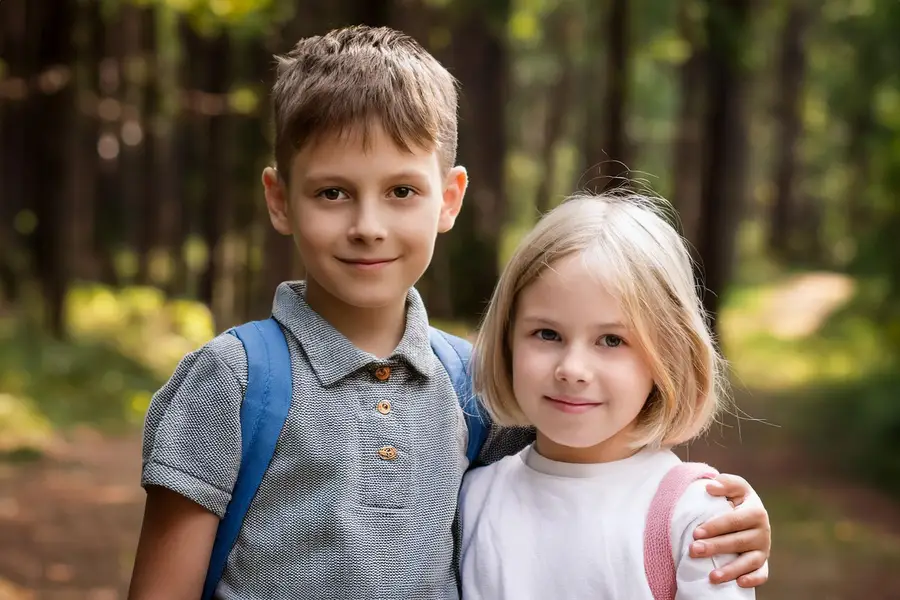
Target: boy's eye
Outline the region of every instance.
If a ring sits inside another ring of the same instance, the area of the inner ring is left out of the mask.
[[[551,329],[544,328],[536,330],[533,335],[539,339],[545,341],[557,341],[559,337],[558,333]]]
[[[343,191],[337,188],[328,188],[318,193],[317,195],[325,200],[334,201],[345,199],[345,195]]]
[[[609,334],[601,336],[600,341],[601,345],[608,347],[613,348],[617,347],[624,343],[624,340],[620,337],[612,334]]]
[[[400,186],[393,189],[392,191],[395,197],[399,199],[406,199],[411,197],[416,193],[412,188],[404,186]]]

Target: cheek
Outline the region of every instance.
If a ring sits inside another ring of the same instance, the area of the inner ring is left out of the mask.
[[[428,240],[436,237],[439,214],[431,201],[425,201],[419,204],[396,211],[391,217],[392,228],[397,235],[424,243]]]
[[[340,233],[346,231],[345,219],[337,210],[326,211],[307,206],[301,204],[292,215],[295,229],[303,239],[304,245],[314,247],[323,245]]]
[[[546,374],[548,361],[542,354],[536,351],[530,344],[519,341],[513,343],[512,363],[513,381],[514,387],[520,387],[525,390],[533,387],[533,383],[541,380]]]
[[[620,364],[614,371],[619,386],[623,393],[628,395],[646,399],[652,390],[654,384],[650,370],[641,358],[633,355],[625,364]]]

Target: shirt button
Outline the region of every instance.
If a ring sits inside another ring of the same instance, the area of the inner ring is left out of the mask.
[[[374,373],[375,377],[380,381],[385,381],[389,379],[391,371],[390,367],[383,366],[376,369]]]
[[[397,450],[392,446],[384,446],[378,450],[378,455],[384,460],[392,461],[397,459]]]
[[[378,402],[376,407],[379,413],[386,415],[391,412],[392,407],[390,402],[387,400],[383,400]]]

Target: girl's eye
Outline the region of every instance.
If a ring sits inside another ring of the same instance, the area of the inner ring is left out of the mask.
[[[329,201],[335,201],[342,200],[346,198],[346,196],[343,191],[337,188],[331,188],[320,191],[317,195],[322,198]]]
[[[404,186],[400,186],[393,189],[392,191],[395,197],[399,199],[407,199],[412,197],[416,193],[412,188]]]
[[[551,329],[542,328],[534,332],[533,336],[534,335],[539,339],[545,341],[558,341],[559,337],[558,333]]]
[[[608,347],[613,348],[617,347],[624,343],[624,340],[618,336],[610,334],[608,334],[601,337],[600,340],[601,345]]]

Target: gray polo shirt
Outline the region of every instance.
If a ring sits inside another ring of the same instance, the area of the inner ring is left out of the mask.
[[[292,359],[293,402],[271,464],[250,507],[218,589],[217,597],[229,599],[335,599],[348,600],[457,599],[454,526],[460,482],[466,466],[467,429],[448,375],[430,348],[426,310],[416,290],[408,293],[406,330],[395,352],[383,361],[357,348],[305,303],[303,282],[282,283],[276,292],[273,314],[285,330]],[[247,379],[246,357],[239,339],[223,334],[183,359],[170,380],[154,396],[145,421],[142,484],[165,486],[223,517],[231,495],[240,462],[240,408]],[[534,436],[529,430],[494,428],[479,459],[487,464],[523,448]]]

